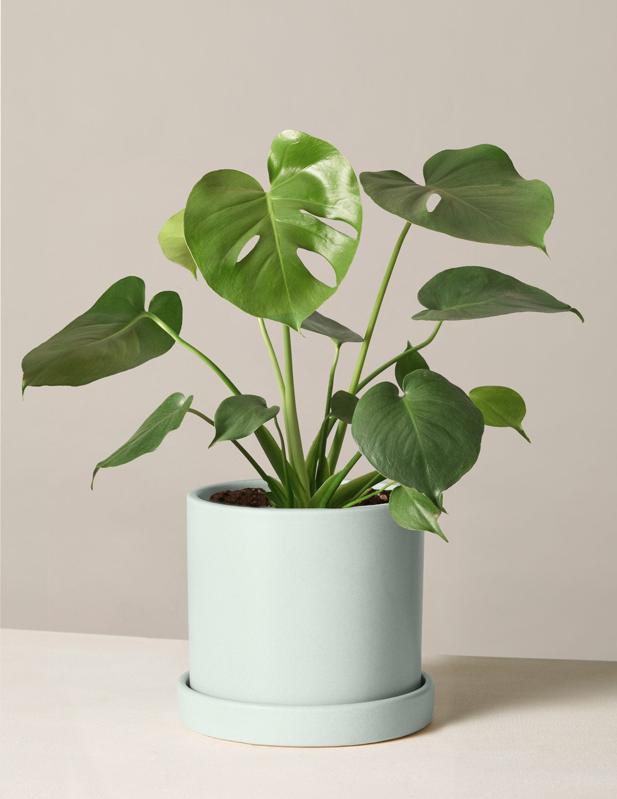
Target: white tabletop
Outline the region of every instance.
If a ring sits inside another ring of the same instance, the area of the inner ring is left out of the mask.
[[[580,799],[617,796],[617,663],[454,657],[428,657],[424,664],[436,683],[435,721],[425,730],[407,738],[376,745],[343,748],[299,749],[252,746],[215,740],[182,729],[176,714],[175,682],[186,666],[186,641],[5,630],[2,634],[2,756],[0,760],[0,795],[9,799],[173,799],[364,799],[455,798]]]

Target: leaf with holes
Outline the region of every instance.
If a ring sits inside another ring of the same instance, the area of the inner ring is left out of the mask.
[[[254,395],[236,395],[223,400],[216,410],[214,418],[215,436],[209,447],[221,441],[237,440],[252,434],[268,421],[276,416],[280,410],[278,406],[268,407],[266,401],[262,397]]]
[[[403,396],[399,395],[397,386],[388,382],[379,383],[361,397],[353,416],[352,433],[360,449],[372,466],[387,478],[419,490],[437,503],[442,492],[456,482],[473,466],[479,454],[483,428],[482,415],[464,392],[437,373],[421,369],[408,374],[403,383]]]
[[[347,272],[357,248],[362,216],[358,183],[350,164],[333,145],[302,132],[289,130],[281,133],[273,141],[268,162],[270,189],[266,192],[256,179],[235,169],[209,172],[193,188],[185,208],[184,232],[190,252],[209,285],[223,297],[248,313],[284,323],[295,329],[333,294]],[[335,286],[330,286],[315,277],[302,261],[301,250],[320,255],[332,267]],[[349,225],[354,235],[342,232],[325,220],[337,221]],[[257,242],[249,252],[241,257],[246,244],[257,236]]]
[[[402,388],[404,379],[410,373],[419,369],[429,369],[427,362],[419,352],[410,349],[396,362],[395,369],[395,378],[400,388]],[[407,341],[408,349],[413,346]]]
[[[159,233],[158,239],[161,249],[166,257],[171,261],[183,266],[191,272],[195,278],[197,275],[197,267],[192,257],[185,240],[184,235],[184,209],[169,218]]]
[[[508,155],[496,146],[484,144],[462,149],[440,151],[424,164],[425,185],[418,184],[398,171],[364,172],[360,177],[364,190],[380,207],[417,225],[467,240],[498,244],[521,246],[530,245],[545,250],[544,235],[552,220],[554,207],[552,193],[548,185],[539,180],[525,180],[519,175]],[[439,200],[435,208],[432,200],[435,194]]]
[[[344,390],[339,390],[331,397],[331,413],[338,419],[348,424],[351,424],[354,412],[358,402],[358,397]]]
[[[359,343],[363,341],[363,337],[341,324],[315,311],[306,319],[301,324],[302,329],[322,335],[331,338],[336,344],[351,343]]]
[[[422,287],[418,294],[418,301],[428,309],[416,313],[412,318],[416,320],[465,320],[483,318],[521,312],[537,312],[548,313],[571,312],[584,321],[580,312],[572,306],[558,300],[547,292],[495,270],[478,266],[465,266],[447,269],[437,274]]]
[[[521,426],[526,413],[526,407],[523,397],[511,388],[500,386],[482,386],[472,389],[469,393],[469,397],[482,413],[486,425],[496,427],[510,427],[519,433],[526,441],[531,442],[528,436]]]
[[[135,367],[168,351],[175,341],[148,316],[148,312],[155,314],[176,332],[180,332],[182,320],[182,304],[176,292],[160,292],[152,300],[146,313],[145,306],[145,285],[141,278],[130,276],[117,281],[100,297],[92,307],[59,332],[27,354],[22,361],[23,375],[23,387],[50,385],[79,386]]]
[[[397,524],[405,529],[415,531],[425,531],[434,533],[446,541],[448,541],[440,526],[438,520],[441,513],[440,509],[429,497],[413,488],[398,486],[391,492],[389,502],[389,509],[392,517]]]
[[[191,405],[193,396],[187,397],[181,393],[175,393],[167,397],[124,444],[109,456],[97,464],[93,472],[91,487],[92,489],[97,472],[101,469],[123,465],[145,454],[155,451],[169,433],[179,427]]]

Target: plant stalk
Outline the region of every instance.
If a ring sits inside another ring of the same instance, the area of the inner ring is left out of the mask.
[[[310,495],[310,486],[303,451],[296,404],[291,337],[291,332],[289,326],[283,325],[283,332],[285,377],[284,383],[285,389],[284,401],[285,419],[289,456],[291,463],[299,477],[302,486],[307,496],[303,499],[307,502]]]
[[[320,430],[320,439],[316,478],[317,487],[327,474],[326,444],[329,431],[327,421],[329,415],[333,391],[335,375],[339,360],[341,348],[341,343],[335,341],[335,354],[330,368],[326,394],[326,398],[324,412],[324,418]]]
[[[376,324],[391,277],[404,241],[411,226],[411,222],[406,222],[396,242],[385,270],[371,313],[355,367],[349,389],[350,393],[355,394],[358,388],[362,372]],[[335,470],[345,436],[347,425],[341,421],[337,427],[328,459],[331,473]]]

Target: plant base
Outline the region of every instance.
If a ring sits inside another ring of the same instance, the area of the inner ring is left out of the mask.
[[[408,693],[383,699],[351,704],[297,706],[256,704],[233,701],[205,695],[190,688],[188,671],[180,677],[178,684],[178,699],[181,718],[185,726],[194,731],[220,739],[263,745],[292,746],[343,746],[373,743],[405,736],[418,731],[432,721],[434,689],[431,677],[423,672],[420,688]]]

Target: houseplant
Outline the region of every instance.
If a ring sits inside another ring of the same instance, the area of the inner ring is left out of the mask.
[[[441,271],[419,290],[421,309],[412,318],[434,322],[431,333],[365,375],[365,361],[386,291],[405,239],[412,224],[471,241],[545,249],[544,236],[553,216],[553,194],[543,181],[522,179],[506,153],[491,144],[440,152],[425,162],[423,186],[395,171],[361,173],[360,180],[367,195],[383,209],[405,220],[387,265],[363,336],[317,311],[344,279],[358,246],[362,220],[360,188],[351,165],[334,146],[299,131],[284,131],[274,139],[268,162],[269,190],[245,173],[232,170],[210,171],[191,189],[185,208],[166,221],[158,237],[164,253],[237,307],[255,316],[280,389],[280,407],[240,389],[212,358],[181,337],[182,305],[176,292],[159,292],[146,307],[144,281],[131,275],[115,283],[86,312],[23,358],[23,386],[81,385],[137,366],[181,344],[209,367],[231,392],[212,415],[194,406],[192,396],[172,392],[125,443],[95,466],[92,481],[100,469],[119,466],[153,450],[191,414],[213,429],[212,445],[229,440],[254,468],[260,481],[205,487],[188,495],[190,677],[182,677],[179,693],[182,714],[188,726],[221,737],[264,743],[343,744],[382,740],[411,732],[431,721],[432,683],[419,667],[423,531],[445,538],[441,525],[445,490],[458,481],[477,461],[485,426],[510,427],[523,437],[524,399],[512,388],[486,385],[464,391],[430,368],[423,354],[445,323],[526,311],[581,313],[542,290],[485,266],[460,266]],[[330,337],[335,348],[326,384],[323,420],[308,449],[303,446],[295,398],[292,335],[300,330]],[[343,348],[358,347],[351,385],[335,391],[337,365]],[[301,260],[305,250],[319,254],[331,265],[335,286],[320,282]],[[358,449],[345,464],[338,460],[349,427]],[[264,457],[261,461],[240,442],[253,435]],[[354,477],[351,472],[363,455],[371,468]],[[271,323],[280,328],[282,357],[278,351]],[[381,377],[392,367],[396,383]]]

